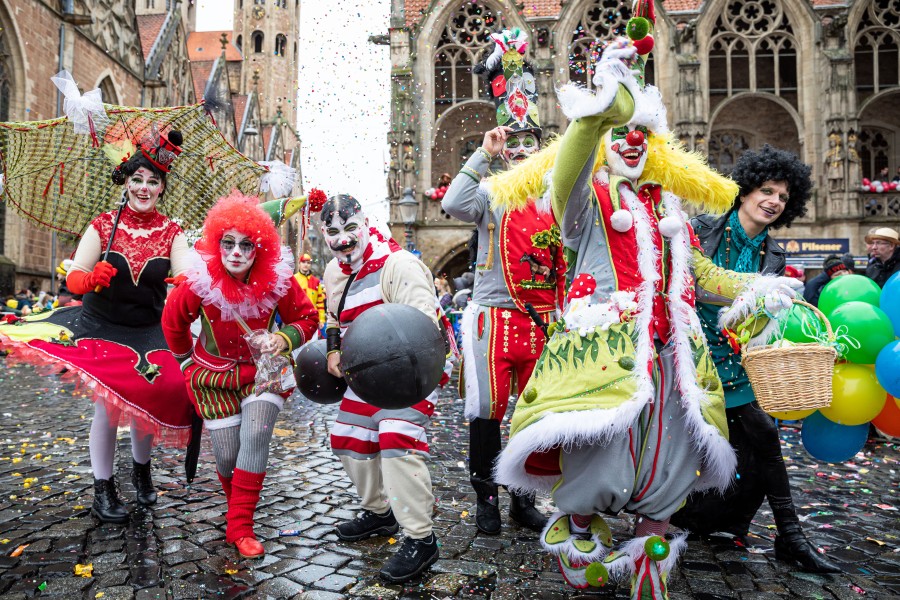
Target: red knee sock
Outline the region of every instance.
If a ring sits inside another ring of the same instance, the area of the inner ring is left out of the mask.
[[[230,544],[243,537],[255,537],[253,530],[254,523],[253,516],[259,500],[265,473],[252,473],[236,468],[231,479],[231,495],[226,516],[227,523],[226,534],[226,541]]]
[[[230,505],[232,490],[232,477],[226,477],[217,471],[217,474],[221,484],[226,497],[226,502]]]

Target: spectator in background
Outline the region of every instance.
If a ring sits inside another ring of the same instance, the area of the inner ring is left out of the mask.
[[[475,275],[471,272],[467,272],[453,280],[454,285],[457,290],[453,297],[453,304],[456,309],[461,310],[465,309],[472,294],[472,290],[474,286]]]
[[[892,275],[900,270],[900,235],[896,230],[885,227],[879,227],[870,232],[866,237],[867,249],[871,246],[871,259],[866,270],[866,276],[872,279],[882,287]]]
[[[449,310],[452,306],[453,295],[451,293],[450,286],[447,280],[441,277],[436,277],[434,280],[435,290],[441,307],[444,311]]]
[[[889,168],[885,165],[879,172],[877,179],[877,181],[885,182],[889,181],[890,175]]]
[[[898,166],[897,171],[895,176],[893,177],[892,182],[896,183],[900,183],[900,166]]]
[[[837,255],[831,254],[823,261],[823,272],[808,281],[804,289],[803,295],[806,301],[814,306],[818,306],[818,301],[822,290],[826,284],[836,277],[852,273],[845,262]]]
[[[786,265],[784,274],[785,276],[795,278],[802,282],[805,282],[805,270],[801,267],[796,267],[792,265]]]

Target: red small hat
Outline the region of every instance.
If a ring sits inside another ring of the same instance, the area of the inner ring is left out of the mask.
[[[573,281],[568,292],[566,300],[568,303],[577,298],[590,297],[596,289],[596,280],[590,274],[582,273],[577,276]]]

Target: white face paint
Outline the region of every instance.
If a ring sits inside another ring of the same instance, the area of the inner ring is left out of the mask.
[[[159,175],[144,167],[140,167],[129,177],[126,183],[126,190],[129,208],[140,213],[148,213],[154,210],[161,194],[165,188],[165,184]]]
[[[524,132],[510,133],[502,151],[502,156],[511,166],[523,161],[540,149],[540,142],[535,134],[530,131]]]
[[[251,238],[235,229],[229,229],[224,232],[220,244],[220,253],[222,262],[227,272],[237,279],[244,280],[255,262],[257,248]]]
[[[330,224],[323,223],[322,231],[326,241],[333,254],[339,262],[349,265],[354,272],[362,266],[364,252],[369,242],[369,232],[368,221],[363,212],[356,212],[345,221],[338,212],[333,214]]]
[[[641,125],[629,125],[611,128],[604,137],[604,144],[607,162],[613,175],[624,177],[636,182],[643,173],[647,158],[647,138],[649,134],[647,128]]]

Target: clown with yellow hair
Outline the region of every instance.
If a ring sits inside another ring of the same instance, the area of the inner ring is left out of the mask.
[[[684,150],[668,133],[665,110],[658,89],[643,85],[643,57],[652,45],[652,2],[638,1],[627,30],[632,39],[615,39],[606,46],[596,67],[593,92],[568,83],[558,93],[561,106],[571,121],[565,135],[516,175],[534,167],[533,176],[517,183],[537,190],[549,179],[544,195],[550,200],[569,262],[571,281],[562,318],[551,326],[551,335],[513,414],[509,441],[495,468],[495,480],[518,493],[550,492],[558,510],[540,536],[543,547],[556,557],[566,581],[575,588],[603,585],[610,577],[630,577],[633,599],[667,599],[666,577],[686,545],[684,536],[666,537],[669,520],[692,490],[728,487],[737,461],[727,438],[723,392],[693,305],[697,300],[729,307],[721,314],[723,326],[734,327],[763,299],[774,308],[787,305],[796,292],[786,279],[738,273],[718,268],[703,253],[682,209],[684,203],[721,213],[730,207],[739,188],[707,167],[701,158]],[[600,514],[622,511],[635,514],[634,538],[614,547],[610,529]],[[495,203],[513,207],[522,195],[501,193],[516,187],[511,181],[496,187]],[[553,156],[552,176],[538,175]]]

